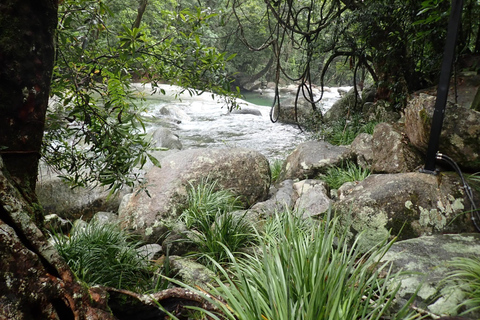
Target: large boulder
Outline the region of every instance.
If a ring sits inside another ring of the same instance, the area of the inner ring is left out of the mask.
[[[341,217],[342,221],[350,226],[352,235],[363,233],[360,245],[365,250],[391,235],[398,235],[401,240],[427,235],[450,232],[452,233],[473,232],[474,228],[470,219],[469,206],[459,178],[451,173],[442,173],[434,175],[416,172],[412,173],[372,175],[360,182],[344,197],[334,204],[334,208]]]
[[[447,102],[439,146],[439,152],[443,153],[454,159],[461,167],[474,171],[480,171],[480,112]],[[412,144],[422,151],[426,152],[429,142],[431,126],[436,98],[430,95],[420,93],[411,100],[405,110],[405,123],[406,133]]]
[[[381,260],[392,265],[392,272],[405,271],[392,285],[401,285],[397,295],[398,304],[403,305],[416,293],[414,304],[415,306],[432,313],[454,316],[462,311],[459,307],[466,297],[463,287],[456,280],[444,281],[445,277],[454,270],[451,264],[453,259],[460,258],[478,257],[480,250],[480,233],[470,234],[451,234],[424,236],[418,238],[401,241],[395,243]],[[480,319],[480,311],[475,315],[467,315],[473,319]]]
[[[78,187],[72,188],[53,171],[42,165],[39,170],[39,174],[36,189],[36,193],[46,215],[50,215],[55,214],[64,219],[73,220],[81,218],[88,220],[98,211],[117,211],[122,197],[126,193],[122,191],[115,196],[111,196],[109,190],[105,187],[97,186],[93,188]]]
[[[374,173],[395,173],[410,172],[415,170],[423,163],[423,159],[417,150],[411,146],[408,139],[402,130],[399,125],[384,123],[380,123],[375,127],[372,139],[372,150],[373,156],[371,170]]]
[[[156,130],[152,133],[152,141],[154,142],[155,146],[159,148],[174,149],[181,150],[183,147],[178,135],[174,133],[170,130],[166,128],[161,127],[161,128],[154,129]]]
[[[351,153],[349,148],[345,146],[336,146],[324,141],[309,141],[300,144],[287,158],[284,162],[279,181],[290,179],[298,179],[302,180],[306,178],[315,178],[318,174],[323,173],[329,168],[335,166],[339,166],[345,161],[351,159]]]
[[[142,191],[124,196],[119,209],[119,215],[123,222],[124,227],[141,234],[145,240],[155,242],[164,237],[169,225],[175,221],[186,207],[187,203],[187,191],[190,184],[195,185],[206,179],[217,182],[217,187],[230,190],[243,201],[245,208],[265,199],[268,194],[270,183],[270,170],[268,160],[261,154],[255,151],[241,148],[233,148],[231,149],[193,149],[181,151],[170,155],[160,160],[161,168],[153,167],[146,175],[146,192]]]
[[[357,136],[351,144],[350,147],[352,154],[356,161],[359,166],[364,169],[370,169],[373,161],[373,135],[366,133],[362,133]]]

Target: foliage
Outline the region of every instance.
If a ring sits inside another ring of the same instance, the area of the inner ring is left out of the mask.
[[[381,243],[367,254],[363,255],[356,250],[356,245],[350,246],[336,220],[320,224],[307,224],[291,212],[274,215],[272,222],[276,226],[270,229],[278,230],[274,235],[259,235],[260,246],[263,253],[246,254],[241,258],[236,258],[231,254],[232,263],[227,270],[217,265],[228,283],[222,283],[219,279],[210,292],[212,301],[217,304],[228,319],[289,319],[380,319],[387,317],[394,319],[414,319],[407,306],[395,315],[388,313],[399,287],[389,288],[390,283],[399,274],[393,274],[387,265],[377,263],[392,243]],[[224,318],[211,315],[214,319]],[[221,301],[212,297],[222,297]]]
[[[103,223],[93,220],[86,225],[76,224],[68,236],[58,233],[53,235],[54,244],[59,253],[65,260],[78,279],[91,286],[96,285],[102,285],[135,291],[144,291],[153,289],[159,283],[153,283],[152,276],[154,268],[137,249],[140,243],[133,240],[131,236],[121,229],[115,224]]]
[[[360,115],[355,115],[348,119],[343,119],[338,121],[322,124],[315,126],[313,131],[311,134],[313,139],[324,139],[334,145],[350,145],[356,137],[361,133],[373,134],[374,129],[378,122],[372,121],[365,122]],[[308,128],[311,132],[312,129]]]
[[[46,162],[58,170],[74,186],[84,186],[97,182],[110,187],[114,191],[125,185],[131,186],[140,181],[140,172],[133,167],[142,168],[148,158],[158,165],[149,152],[153,150],[152,143],[145,139],[146,129],[141,119],[142,108],[132,83],[139,80],[151,82],[154,89],[159,82],[167,82],[185,87],[190,95],[208,91],[215,92],[225,96],[230,106],[234,106],[236,93],[230,90],[230,81],[225,70],[225,63],[232,58],[212,47],[204,45],[200,39],[202,29],[213,15],[199,9],[175,11],[163,10],[157,13],[157,19],[150,18],[140,27],[130,27],[130,22],[123,20],[136,11],[119,1],[105,2],[90,0],[74,1],[61,1],[59,12],[59,24],[57,32],[57,56],[52,83],[52,94],[54,102],[47,116],[45,140],[43,146],[43,156]],[[153,1],[157,10],[159,1]],[[135,14],[128,18],[135,21]]]
[[[252,226],[245,218],[245,214],[236,213],[233,211],[242,209],[241,203],[229,190],[220,190],[216,191],[217,183],[204,180],[199,183],[195,188],[192,184],[188,194],[188,208],[182,213],[181,218],[185,223],[187,227],[194,230],[190,240],[194,242],[199,249],[199,253],[196,255],[200,261],[208,265],[212,266],[210,258],[220,263],[224,263],[228,261],[228,256],[226,249],[232,252],[236,252],[240,249],[252,243],[254,239]]]
[[[275,159],[270,165],[270,169],[271,173],[272,183],[276,183],[279,178],[283,165],[284,161],[280,159]]]
[[[320,176],[320,179],[324,181],[328,184],[331,189],[337,189],[341,187],[344,183],[348,182],[352,182],[361,181],[370,175],[370,171],[368,169],[364,169],[354,163],[350,161],[346,161],[342,166],[338,167],[332,167],[328,169],[326,173]]]
[[[465,289],[467,295],[466,300],[458,307],[465,307],[466,309],[465,314],[480,310],[480,259],[477,257],[470,258],[456,258],[448,263],[455,269],[449,275],[446,280],[453,282],[456,287],[458,282],[460,282],[462,288]]]
[[[480,192],[480,172],[479,172],[472,174],[468,175],[467,173],[466,178],[469,182],[469,183],[472,187],[474,189],[479,192]]]

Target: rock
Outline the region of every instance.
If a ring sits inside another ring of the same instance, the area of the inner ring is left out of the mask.
[[[198,286],[207,289],[209,284],[215,283],[216,274],[212,271],[203,265],[184,257],[176,256],[170,256],[169,261],[171,272],[184,283],[193,287]]]
[[[364,103],[361,97],[356,96],[354,88],[352,88],[339,100],[335,102],[329,110],[325,113],[324,118],[326,121],[331,122],[339,121],[346,118],[347,114],[351,111],[356,110],[360,110]]]
[[[371,170],[374,173],[395,173],[410,172],[414,171],[420,167],[424,160],[417,151],[417,150],[410,146],[408,138],[406,136],[401,130],[398,125],[384,123],[380,123],[375,127],[372,139],[373,155]]]
[[[398,235],[400,240],[413,238],[425,235],[448,233],[474,232],[474,228],[468,212],[469,206],[459,178],[451,173],[441,173],[437,176],[416,172],[414,173],[371,175],[357,185],[342,199],[334,203],[333,207],[340,216],[344,224],[350,225],[351,231],[353,235],[363,232],[360,243],[361,249],[367,249],[391,235]]]
[[[187,122],[191,121],[191,117],[183,110],[177,106],[165,106],[160,109],[160,114],[166,116],[167,116],[172,119],[175,123]]]
[[[320,108],[320,104],[316,103],[316,110],[314,110],[311,103],[301,96],[297,102],[297,106],[295,109],[295,98],[284,99],[286,100],[281,102],[281,110],[278,116],[278,121],[282,123],[293,124],[298,124],[307,126],[315,119],[322,116]]]
[[[98,212],[93,216],[92,221],[96,221],[97,223],[104,224],[115,224],[119,223],[119,219],[117,214],[112,212]]]
[[[362,133],[357,136],[351,144],[350,149],[353,157],[356,158],[356,162],[361,168],[366,169],[370,169],[373,161],[373,135],[366,133]]]
[[[160,257],[163,252],[162,248],[163,247],[158,244],[146,244],[136,249],[136,250],[139,254],[141,256],[148,260],[154,260],[160,258]]]
[[[230,112],[230,114],[246,114],[258,116],[262,116],[262,115],[261,111],[257,109],[251,108],[242,107],[241,109],[235,109]]]
[[[294,189],[298,195],[298,198],[295,203],[294,209],[299,213],[301,213],[303,218],[307,218],[316,216],[320,215],[324,213],[329,209],[331,201],[327,195],[327,190],[325,182],[318,180],[312,180],[308,179],[306,180],[300,181],[293,184]]]
[[[158,241],[164,238],[169,225],[174,224],[177,219],[187,205],[187,189],[191,184],[195,185],[208,178],[213,181],[217,181],[217,187],[230,190],[248,207],[266,198],[270,184],[270,171],[268,160],[258,152],[251,150],[239,148],[229,149],[195,149],[180,151],[161,159],[161,168],[153,167],[146,175],[147,185],[147,192],[141,191],[124,197],[119,208],[119,214],[124,227],[141,234],[145,241]]]
[[[73,189],[53,172],[44,167],[39,170],[39,177],[37,182],[36,191],[39,201],[43,208],[46,215],[55,214],[64,219],[71,220],[82,218],[88,220],[98,211],[117,211],[121,198],[126,193],[122,191],[117,195],[109,197],[109,192],[106,187],[99,186],[92,188],[88,188],[78,187]]]
[[[161,148],[172,149],[176,149],[181,150],[183,147],[181,142],[179,139],[178,135],[175,134],[170,130],[166,128],[156,128],[152,135],[152,139],[154,142],[156,147]]]
[[[298,196],[293,189],[293,180],[285,180],[278,185],[278,189],[270,198],[265,201],[257,203],[248,210],[247,216],[249,220],[253,222],[256,220],[257,222],[262,220],[275,214],[275,212],[281,212],[287,210],[292,210],[294,206],[296,200]]]
[[[315,176],[326,171],[330,167],[338,165],[351,158],[351,154],[349,148],[344,146],[335,146],[323,141],[309,141],[300,144],[287,158],[284,162],[279,181],[290,179],[298,179],[302,180],[306,178],[315,178]]]
[[[197,247],[188,235],[193,231],[188,231],[183,223],[178,221],[172,228],[162,243],[162,247],[167,255],[176,255],[181,256],[185,255],[189,253],[198,251]]]
[[[446,107],[438,151],[449,156],[453,159],[462,167],[468,170],[476,171],[480,171],[480,112],[459,106],[448,102]],[[430,95],[420,93],[413,98],[408,104],[405,110],[405,129],[408,137],[413,145],[424,152],[427,150],[430,137],[430,132],[435,103],[435,97]]]
[[[385,100],[379,100],[376,102],[367,102],[363,105],[362,112],[365,120],[369,121],[386,122],[392,123],[396,122],[401,118],[399,113]]]
[[[433,313],[454,316],[459,313],[458,307],[464,301],[465,293],[457,282],[444,282],[445,277],[454,269],[448,264],[455,258],[464,257],[477,257],[480,250],[480,234],[451,234],[424,236],[418,238],[401,241],[395,243],[381,260],[392,264],[394,273],[401,270],[406,272],[400,278],[400,289],[397,295],[400,304],[404,304],[415,292],[421,283],[421,288],[418,292],[414,302],[415,306]],[[472,319],[480,319],[480,314],[475,315]],[[399,284],[396,282],[391,285]]]

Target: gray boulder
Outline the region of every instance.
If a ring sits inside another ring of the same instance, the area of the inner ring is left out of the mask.
[[[437,176],[416,172],[412,173],[372,175],[360,182],[333,206],[345,224],[349,225],[352,235],[363,233],[360,247],[365,250],[391,235],[398,235],[401,240],[427,235],[449,232],[453,233],[470,232],[474,231],[473,225],[470,219],[469,206],[458,177],[449,173],[441,173]]]
[[[350,147],[353,156],[356,160],[357,164],[364,169],[370,169],[373,161],[373,135],[366,133],[360,133],[354,140],[351,144]]]
[[[405,272],[392,286],[400,285],[400,289],[397,295],[398,304],[404,305],[421,285],[414,302],[415,306],[432,313],[439,315],[455,316],[460,312],[459,305],[465,300],[465,292],[457,281],[444,281],[449,272],[453,271],[451,261],[456,258],[478,257],[480,250],[480,234],[451,234],[424,236],[417,238],[396,242],[381,260],[392,265],[392,272],[396,272],[401,270]],[[474,319],[480,319],[478,311],[476,315],[468,315]]]
[[[325,113],[324,117],[326,121],[330,122],[339,121],[345,119],[347,115],[350,111],[355,110],[361,110],[364,102],[360,96],[356,95],[354,88],[352,88],[339,100],[335,102],[329,110]]]
[[[388,122],[392,123],[396,122],[401,118],[399,113],[385,100],[379,100],[375,102],[367,102],[363,105],[362,112],[364,117],[367,121]]]
[[[208,178],[213,181],[217,181],[217,187],[230,190],[243,201],[246,208],[258,202],[262,201],[267,197],[270,184],[270,171],[268,160],[261,154],[255,151],[241,148],[233,148],[231,149],[195,149],[180,151],[161,159],[161,168],[154,167],[145,175],[147,192],[141,191],[124,197],[118,211],[124,227],[141,234],[145,240],[156,242],[165,236],[169,224],[173,224],[186,207],[187,201],[187,190],[190,184],[195,185]]]
[[[249,115],[262,116],[262,114],[260,110],[254,108],[242,107],[239,109],[235,109],[230,112],[230,114],[244,114]]]
[[[271,216],[276,212],[281,212],[287,210],[292,210],[295,204],[298,195],[294,192],[292,180],[285,180],[278,185],[278,189],[266,200],[258,203],[253,206],[249,211],[247,215],[252,223],[255,219],[252,215],[256,215],[256,219],[258,221],[270,216]]]
[[[197,286],[201,287],[205,289],[209,288],[209,285],[213,285],[215,283],[216,275],[215,273],[206,267],[201,264],[184,257],[176,256],[170,256],[168,262],[170,266],[171,270],[175,277],[179,279],[184,283],[193,287]]]
[[[301,213],[303,218],[315,217],[327,212],[330,206],[331,202],[330,198],[327,195],[327,190],[325,182],[318,180],[314,180],[309,179],[297,182],[293,186],[293,187],[297,195],[297,199],[294,208],[297,212]]]
[[[298,179],[302,180],[308,178],[315,178],[315,176],[326,171],[330,167],[341,165],[341,163],[351,158],[350,148],[343,146],[335,146],[323,141],[309,141],[300,144],[287,158],[284,162],[279,181],[290,179]]]
[[[175,134],[170,130],[166,128],[157,128],[152,134],[151,138],[155,144],[155,146],[160,148],[175,149],[181,150],[183,147],[178,135]]]
[[[122,196],[126,193],[122,191],[117,195],[109,197],[109,190],[105,187],[98,186],[91,188],[77,187],[73,189],[59,177],[57,173],[50,170],[44,166],[41,166],[36,188],[36,193],[40,203],[44,210],[45,215],[55,214],[64,219],[71,220],[82,218],[88,221],[97,211],[117,211]]]
[[[443,153],[454,159],[459,165],[469,170],[476,171],[480,171],[480,112],[453,104],[448,102],[446,107],[439,147],[439,152]],[[405,110],[405,123],[406,133],[412,144],[425,153],[427,149],[430,135],[431,126],[435,103],[435,97],[433,96],[421,93],[416,96],[410,101]]]
[[[423,163],[423,159],[416,149],[411,146],[408,139],[400,127],[400,125],[396,125],[384,123],[380,123],[375,127],[372,139],[372,149],[373,155],[371,171],[375,173],[398,173],[415,171]]]

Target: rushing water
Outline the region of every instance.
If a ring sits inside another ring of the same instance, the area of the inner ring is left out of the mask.
[[[187,94],[180,95],[180,99],[174,97],[179,91],[178,87],[162,86],[166,93],[165,95],[157,93],[148,97],[148,110],[145,114],[154,124],[150,126],[148,130],[154,130],[157,125],[167,127],[180,137],[184,149],[214,147],[242,147],[257,150],[270,159],[284,158],[300,143],[306,139],[306,135],[297,126],[279,123],[271,123],[269,115],[270,109],[269,105],[273,102],[273,95],[265,94],[247,97],[248,101],[256,101],[257,105],[241,99],[240,104],[243,110],[259,110],[261,115],[229,113],[225,104],[221,99],[212,99],[211,93],[192,97]],[[328,109],[340,96],[336,88],[332,88],[329,92],[325,92],[322,102],[323,109]]]

